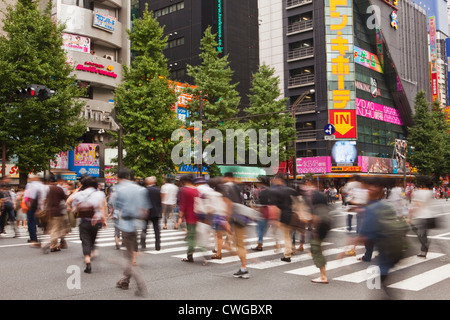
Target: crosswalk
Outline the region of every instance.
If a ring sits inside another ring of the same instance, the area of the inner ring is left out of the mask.
[[[250,237],[245,240],[247,251],[247,268],[255,270],[271,270],[295,277],[315,277],[319,275],[319,270],[314,264],[309,251],[309,243],[304,246],[304,252],[293,254],[290,264],[280,260],[283,254],[283,241],[278,242],[281,246],[281,250],[276,247],[277,242],[272,238],[265,238],[263,251],[254,251],[250,249],[257,243],[257,238]],[[429,252],[426,259],[412,255],[401,260],[389,272],[398,274],[402,270],[408,270],[408,277],[397,280],[402,277],[396,277],[396,282],[389,285],[389,287],[401,290],[419,291],[444,281],[450,278],[450,260],[446,259],[446,253],[438,252]],[[376,262],[369,263],[360,261],[354,256],[346,257],[338,257],[343,253],[348,250],[349,246],[343,246],[330,242],[322,243],[323,253],[327,260],[326,268],[329,281],[359,284],[370,281],[373,277],[371,269]],[[187,245],[185,241],[186,234],[184,230],[161,230],[161,248],[158,252],[154,248],[155,240],[153,230],[149,227],[147,235],[147,249],[141,252],[147,255],[166,255],[178,259],[186,258]],[[210,246],[194,253],[194,258],[206,258],[208,263],[222,265],[240,262],[239,257],[234,253],[223,249],[222,260],[210,259],[215,242],[212,233],[210,237]],[[99,230],[96,243],[97,247],[115,247],[114,234],[114,227]],[[66,236],[67,242],[74,244],[80,244],[78,228],[73,228],[71,233]],[[5,243],[0,240],[0,248],[29,245],[25,241],[14,243]],[[28,234],[22,230],[16,238],[21,239],[28,239]],[[358,257],[364,253],[364,246],[357,246],[356,251]],[[2,233],[1,238],[14,237],[14,232],[6,235]],[[40,235],[41,241],[45,239],[48,235]],[[419,272],[419,274],[411,275],[411,270]],[[414,268],[420,265],[428,268]],[[375,257],[378,252],[374,252]]]

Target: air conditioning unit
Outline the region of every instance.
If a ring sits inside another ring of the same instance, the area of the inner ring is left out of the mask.
[[[104,55],[103,57],[110,60],[114,60],[114,59],[112,55]]]

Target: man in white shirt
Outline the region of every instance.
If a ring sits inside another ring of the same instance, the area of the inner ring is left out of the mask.
[[[179,188],[174,184],[171,179],[167,179],[165,184],[161,188],[161,193],[162,213],[164,221],[164,229],[167,229],[167,222],[173,212],[175,207],[177,203],[178,192]],[[171,219],[174,221],[174,229],[178,228],[177,222],[179,217],[175,217],[175,219]]]
[[[42,183],[40,179],[37,175],[33,175],[30,179],[30,182],[26,185],[25,192],[26,202],[28,209],[27,213],[27,217],[28,229],[30,238],[28,241],[31,247],[40,247],[37,236],[37,220],[35,216],[36,211],[43,209],[44,200],[46,199],[47,191],[48,188]]]

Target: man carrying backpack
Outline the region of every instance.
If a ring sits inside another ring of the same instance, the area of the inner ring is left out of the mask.
[[[367,241],[372,241],[379,251],[378,264],[380,271],[380,275],[381,285],[387,295],[391,295],[386,290],[386,281],[389,270],[402,258],[404,236],[408,228],[405,221],[397,217],[395,208],[382,199],[384,198],[384,187],[388,184],[384,179],[376,177],[362,177],[362,182],[367,190],[368,194],[368,204],[365,209],[365,217],[362,224],[360,232],[354,243],[364,243]]]

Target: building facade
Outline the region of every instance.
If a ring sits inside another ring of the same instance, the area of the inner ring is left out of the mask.
[[[412,125],[412,115],[414,111],[414,98],[418,91],[423,90],[431,101],[431,91],[428,59],[427,16],[424,10],[408,0],[357,0],[337,1],[285,0],[276,2],[282,9],[283,22],[284,94],[290,98],[290,105],[295,108],[296,128],[296,165],[290,168],[298,175],[313,173],[330,180],[342,177],[349,177],[354,173],[402,174],[405,169],[401,164],[395,162],[395,142],[407,140],[407,127]]]
[[[108,149],[107,145],[112,139],[106,130],[119,130],[111,113],[114,106],[114,90],[122,82],[122,64],[130,64],[130,45],[126,31],[131,25],[131,13],[133,2],[118,0],[99,1],[77,0],[56,0],[52,14],[60,21],[65,22],[66,26],[63,37],[63,46],[66,50],[68,62],[74,66],[74,72],[80,86],[87,87],[88,97],[84,98],[85,104],[83,115],[88,122],[87,132],[79,138],[83,148],[88,150],[91,160],[87,161],[81,160],[82,153],[75,150],[68,155],[68,169],[76,173],[78,177],[85,173],[99,177],[102,182],[105,177],[105,171],[116,154]]]
[[[163,51],[168,60],[171,80],[187,83],[192,83],[192,79],[187,75],[187,65],[195,66],[201,63],[199,56],[201,51],[200,42],[205,30],[208,26],[212,26],[212,32],[217,34],[218,50],[224,55],[229,55],[230,67],[234,72],[232,82],[238,84],[236,88],[241,98],[241,105],[245,107],[248,103],[247,95],[252,82],[252,74],[257,71],[258,63],[258,13],[257,0],[176,0],[172,1],[162,0],[141,0],[139,4],[140,11],[144,10],[146,3],[149,10],[153,11],[168,38],[168,47]]]

